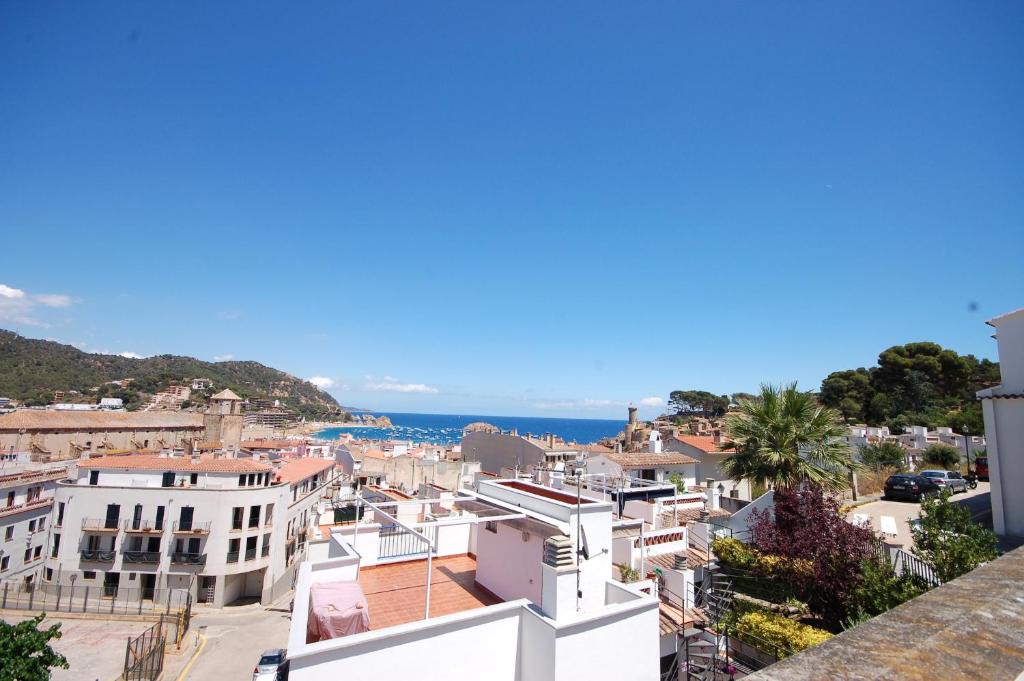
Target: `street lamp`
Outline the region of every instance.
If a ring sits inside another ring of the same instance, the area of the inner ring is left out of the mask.
[[[963,428],[965,445],[965,451],[968,469],[968,473],[970,474],[972,469],[971,468],[970,454],[969,443],[969,429],[968,425],[964,424]]]

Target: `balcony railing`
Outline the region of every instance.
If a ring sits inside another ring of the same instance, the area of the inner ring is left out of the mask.
[[[254,560],[257,556],[257,548],[246,549],[245,556],[245,561]]]
[[[146,520],[141,520],[137,521],[133,520],[126,520],[124,523],[124,528],[126,532],[133,533],[161,533],[163,529],[162,523],[158,525],[152,521]]]
[[[91,561],[113,561],[115,558],[115,550],[96,550],[84,549],[80,551],[82,560]]]
[[[226,562],[229,563],[237,563],[239,559],[239,551],[230,551],[227,553]]]
[[[269,552],[270,548],[269,544],[266,544],[262,546],[261,553],[261,557],[265,557],[269,555]]]
[[[123,563],[159,563],[161,555],[159,551],[123,551]]]
[[[173,532],[177,534],[209,534],[211,527],[211,521],[200,522],[196,521],[175,521],[173,524]]]
[[[87,531],[112,532],[118,532],[120,523],[118,518],[83,518],[82,523],[82,530]]]
[[[194,565],[205,565],[207,556],[203,553],[176,552],[171,554],[171,563],[177,564]]]

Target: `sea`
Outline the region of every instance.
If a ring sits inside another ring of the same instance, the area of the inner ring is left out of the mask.
[[[457,443],[461,440],[462,430],[468,424],[481,421],[494,425],[503,430],[517,429],[520,434],[531,433],[535,435],[552,433],[561,437],[568,442],[591,443],[606,437],[613,437],[624,429],[625,421],[621,420],[521,417],[477,415],[462,415],[374,412],[372,416],[388,416],[394,426],[388,428],[362,427],[334,427],[319,431],[314,436],[325,439],[334,439],[342,432],[350,432],[357,437],[378,440],[411,440],[418,443],[445,444]]]

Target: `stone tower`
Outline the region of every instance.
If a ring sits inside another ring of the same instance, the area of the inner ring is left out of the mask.
[[[205,437],[207,441],[219,441],[224,450],[237,451],[240,445],[243,421],[242,410],[242,399],[230,389],[225,389],[211,397],[204,419]]]
[[[632,451],[634,435],[638,426],[637,413],[637,407],[630,405],[628,408],[628,421],[625,427],[624,436],[624,441],[623,445],[624,451]]]

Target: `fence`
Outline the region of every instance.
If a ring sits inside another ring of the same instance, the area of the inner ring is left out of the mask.
[[[156,681],[163,671],[165,635],[163,622],[158,622],[134,639],[129,638],[126,647],[124,668],[122,677],[123,681]]]
[[[169,613],[188,607],[190,598],[187,589],[165,589],[133,588],[101,585],[93,586],[78,586],[55,584],[26,585],[22,583],[4,583],[0,595],[0,609],[11,609],[53,613],[62,612],[78,612],[98,614],[111,614],[132,615]]]
[[[379,537],[380,541],[378,557],[382,559],[407,556],[425,555],[431,546],[436,546],[436,526],[420,527],[419,532],[430,539],[430,547],[419,537],[398,525],[385,525],[380,528]]]
[[[898,547],[887,547],[889,554],[889,558],[897,576],[909,574],[922,580],[931,587],[940,586],[941,582],[931,565],[914,555]]]

